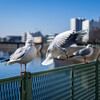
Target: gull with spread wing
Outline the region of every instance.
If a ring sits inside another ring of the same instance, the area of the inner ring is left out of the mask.
[[[42,65],[48,65],[53,63],[53,59],[57,59],[60,60],[60,56],[62,55],[66,55],[67,57],[67,48],[68,48],[73,44],[77,43],[81,37],[82,38],[87,32],[87,30],[83,30],[81,31],[75,32],[71,30],[70,31],[66,31],[57,35],[53,41],[52,41],[47,50],[46,57],[46,58],[42,63]]]

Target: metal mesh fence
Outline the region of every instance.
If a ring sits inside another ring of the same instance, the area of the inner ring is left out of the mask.
[[[55,69],[48,70],[40,72],[32,73],[25,73],[25,75],[18,76],[4,79],[0,79],[0,100],[100,100],[100,65],[99,61],[95,61],[85,64],[81,64],[69,66],[62,67]]]

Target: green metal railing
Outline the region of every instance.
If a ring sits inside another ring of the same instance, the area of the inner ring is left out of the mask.
[[[25,73],[25,75],[13,77],[12,78],[0,79],[0,100],[100,100],[100,80],[99,75],[100,77],[100,62],[97,60],[86,64],[78,64],[70,66],[66,66],[58,68],[40,72],[32,73]]]

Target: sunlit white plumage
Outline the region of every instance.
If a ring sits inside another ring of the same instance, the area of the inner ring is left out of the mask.
[[[37,53],[37,51],[34,45],[32,40],[27,40],[25,46],[19,48],[10,56],[10,60],[7,62],[7,65],[10,65],[16,63],[25,64],[25,65],[29,62],[33,60],[31,59],[34,59],[36,57]],[[26,70],[26,65],[25,67],[25,72]]]
[[[77,43],[77,41],[81,38],[82,38],[83,35],[87,33],[87,30],[86,30],[75,32],[71,30],[69,31],[68,31],[58,34],[49,46],[47,50],[46,57],[46,58],[42,63],[42,65],[48,65],[53,63],[53,59],[55,58],[59,59],[62,54],[66,55],[67,53],[66,49],[72,45],[72,44]]]

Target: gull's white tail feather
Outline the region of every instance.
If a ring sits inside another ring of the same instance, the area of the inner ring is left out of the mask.
[[[7,65],[11,65],[17,62],[15,61],[11,60],[13,61],[9,61],[5,64]]]
[[[42,65],[49,65],[53,63],[53,59],[49,59],[48,56],[42,63]]]

